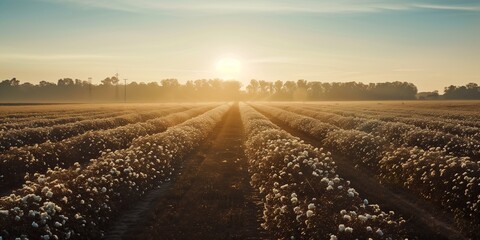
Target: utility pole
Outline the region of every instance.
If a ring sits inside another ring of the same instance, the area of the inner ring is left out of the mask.
[[[89,84],[89,100],[91,103],[92,99],[92,77],[90,77],[88,78]]]
[[[127,80],[129,79],[124,79],[124,101],[126,104],[127,90]]]

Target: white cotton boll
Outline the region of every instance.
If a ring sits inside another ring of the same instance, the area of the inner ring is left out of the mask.
[[[349,227],[346,227],[345,230],[345,232],[350,233],[354,232],[353,231],[353,228]]]
[[[56,222],[55,221],[54,226],[58,228],[63,226],[62,225],[62,224],[58,222]]]
[[[306,212],[306,216],[309,218],[313,216],[314,214],[315,213],[311,210],[309,210]]]
[[[368,226],[367,225],[366,229],[368,232],[372,232],[372,227]]]
[[[351,216],[349,215],[344,215],[343,218],[348,221],[351,221]]]
[[[0,215],[3,215],[8,216],[9,215],[9,211],[7,210],[0,210]]]
[[[367,221],[367,217],[363,215],[359,215],[358,218],[359,220],[363,222]]]
[[[292,197],[291,200],[292,203],[294,204],[298,202],[298,199],[296,197]]]
[[[314,203],[310,203],[308,206],[309,211],[310,210],[314,210],[315,208],[315,204]]]
[[[46,196],[49,198],[53,197],[53,192],[49,191],[46,193]]]
[[[20,216],[16,216],[15,219],[15,221],[20,221],[21,220]]]
[[[339,224],[338,228],[339,232],[341,232],[345,231],[345,225],[343,224]]]
[[[348,194],[349,197],[354,197],[355,196],[353,192],[349,191]]]
[[[39,226],[35,221],[33,222],[32,222],[31,226],[34,228],[38,228]]]
[[[384,234],[382,230],[380,229],[379,228],[376,232],[376,234],[380,235],[378,236],[383,236]]]
[[[335,189],[333,187],[329,185],[326,189],[328,191]]]
[[[43,220],[45,220],[49,218],[49,215],[47,213],[43,212],[40,214],[40,218]]]
[[[101,192],[104,193],[108,190],[104,187],[102,187]]]
[[[367,199],[364,199],[364,204],[367,205],[369,204],[367,203],[369,203]]]
[[[28,216],[33,217],[36,215],[34,211],[33,210],[29,210]]]
[[[296,193],[292,193],[291,196],[291,198],[296,198],[297,196],[297,194]]]
[[[337,236],[333,235],[331,235],[330,238],[330,240],[337,240]]]
[[[33,197],[34,201],[39,202],[43,199],[39,196],[37,195],[36,195],[34,196]]]
[[[297,207],[293,207],[295,208],[293,209],[296,214],[299,214],[301,209],[300,207],[296,206]]]

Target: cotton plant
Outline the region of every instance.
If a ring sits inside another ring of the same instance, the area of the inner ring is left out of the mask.
[[[16,190],[9,196],[0,198],[0,216],[0,230],[0,236],[5,238],[40,239],[74,239],[97,238],[101,237],[105,228],[122,208],[126,204],[133,202],[148,191],[155,188],[161,183],[169,180],[176,171],[175,166],[179,164],[183,157],[195,149],[206,138],[230,107],[227,103],[169,129],[162,133],[151,135],[136,139],[132,143],[130,147],[124,149],[106,152],[96,159],[92,159],[89,164],[80,169],[80,164],[73,164],[72,168],[65,169],[59,168],[50,169],[44,174],[34,174],[31,180],[27,181],[22,188]]]
[[[382,212],[378,206],[366,203],[354,188],[350,187],[350,182],[344,180],[335,172],[336,166],[330,153],[320,148],[316,148],[290,135],[273,124],[249,106],[242,105],[241,110],[247,136],[246,150],[252,175],[251,183],[255,188],[260,190],[264,205],[262,227],[272,232],[277,238],[304,239],[321,239],[334,236],[340,239],[367,236],[376,239],[383,239],[383,234],[397,238],[404,236],[404,220],[391,213]],[[382,230],[382,236],[366,230],[369,225]],[[346,228],[339,232],[338,225],[343,223]],[[349,210],[342,214],[341,209]]]

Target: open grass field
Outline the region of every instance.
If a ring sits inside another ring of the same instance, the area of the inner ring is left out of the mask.
[[[295,239],[480,239],[480,101],[363,101],[357,102],[244,102],[234,103],[100,104],[9,105],[0,106],[0,239]]]

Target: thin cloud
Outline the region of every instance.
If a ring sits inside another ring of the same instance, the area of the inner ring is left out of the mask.
[[[480,11],[480,6],[464,6],[446,5],[440,5],[422,4],[416,4],[415,7],[419,8],[437,10],[446,10],[465,11]]]
[[[72,54],[68,55],[62,54],[43,54],[45,55],[37,54],[0,54],[0,59],[11,60],[34,60],[38,61],[51,60],[83,60],[102,59],[106,59],[111,58],[111,56],[99,55],[77,54]]]
[[[258,12],[281,13],[362,13],[392,11],[405,11],[419,9],[444,10],[461,11],[480,11],[480,5],[458,5],[436,4],[429,4],[414,2],[394,3],[386,1],[369,1],[365,2],[355,1],[299,1],[291,2],[257,1],[240,1],[235,3],[222,1],[204,1],[202,4],[197,1],[182,1],[160,2],[149,0],[42,0],[44,1],[67,4],[73,4],[89,8],[100,8],[118,11],[134,12],[151,11],[175,11],[223,13],[228,12]]]

